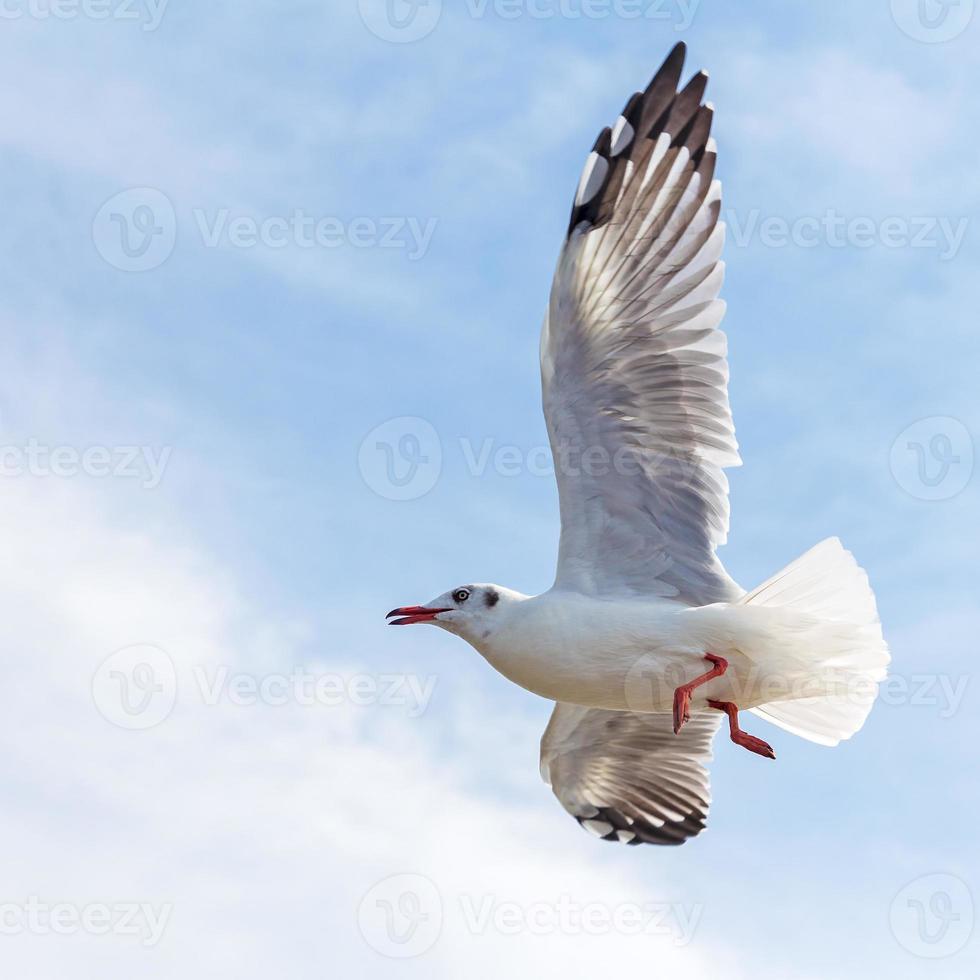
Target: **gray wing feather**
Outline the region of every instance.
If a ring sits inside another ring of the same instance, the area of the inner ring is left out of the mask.
[[[701,72],[677,92],[685,48],[677,46],[646,90],[631,97],[615,127],[604,130],[592,151],[573,209],[569,234],[557,269],[541,344],[543,402],[556,465],[563,523],[556,586],[594,594],[660,595],[695,605],[732,600],[743,593],[717,560],[715,549],[726,540],[729,522],[728,483],[723,468],[740,463],[727,392],[726,337],[718,328],[725,310],[719,295],[724,276],[720,186],[713,178],[716,155],[710,133],[713,109],[701,104],[707,77]]]
[[[605,840],[634,844],[678,845],[703,831],[710,802],[710,785],[706,765],[711,759],[711,742],[722,720],[717,712],[695,713],[677,736],[673,732],[671,715],[608,711],[558,703],[541,742],[541,772],[566,810],[588,831]]]

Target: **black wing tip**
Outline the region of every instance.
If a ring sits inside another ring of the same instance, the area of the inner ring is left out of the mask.
[[[628,122],[635,127],[643,106],[643,94],[637,91],[629,98],[620,114]]]
[[[707,828],[707,810],[692,813],[681,820],[667,823],[659,827],[650,823],[628,820],[617,810],[611,807],[597,807],[595,813],[590,817],[576,816],[579,825],[597,839],[608,842],[625,844],[631,846],[646,844],[660,846],[679,846],[699,835]],[[600,822],[610,827],[609,832],[600,836],[594,829],[590,829],[586,824]],[[628,834],[633,835],[627,840],[619,834]]]
[[[694,107],[700,107],[709,81],[709,77],[707,71],[701,70],[692,76],[684,87],[678,92],[677,101],[681,101]]]
[[[700,104],[703,100],[710,78],[708,71],[702,69],[692,76],[682,93],[688,91],[697,92],[697,97],[696,101]]]
[[[664,132],[672,137],[672,145],[681,145],[681,135],[688,126],[694,124],[707,107],[702,104],[708,81],[707,72],[701,71],[694,75],[676,95],[657,121],[648,137],[654,140]],[[713,109],[708,111],[713,115]]]
[[[681,41],[676,44],[656,71],[642,94],[645,99],[667,92],[676,92],[682,74],[687,53],[687,47],[685,42]]]
[[[672,141],[672,146],[683,146],[688,148],[692,157],[696,157],[698,162],[707,144],[715,111],[707,105],[702,105],[694,113],[684,126],[680,129]]]
[[[612,128],[606,125],[600,133],[593,146],[592,151],[597,153],[606,158],[608,158],[611,146],[611,138]]]
[[[606,162],[607,170],[603,184],[588,199],[580,203],[577,196],[573,206],[565,238],[570,238],[575,228],[584,221],[589,222],[593,221],[598,213],[598,209],[603,199],[605,188],[608,184],[611,171],[609,165],[611,146],[612,128],[606,125],[600,133],[595,142],[590,153],[595,153]]]
[[[693,75],[683,87],[679,87],[687,52],[687,43],[679,40],[670,51],[644,92],[633,94],[627,101],[621,114],[636,131],[635,143],[645,138],[655,140],[664,132],[672,136],[672,146],[687,146],[696,167],[700,166],[705,153],[714,107],[701,105],[709,77],[708,72],[702,69]],[[623,177],[622,169],[610,166],[605,183],[588,202],[574,203],[566,234],[566,241],[583,222],[595,228],[612,210],[611,204],[605,200],[607,193],[618,193]],[[607,126],[599,134],[591,150],[610,162],[612,128]],[[656,112],[656,119],[643,118]],[[624,153],[631,156],[631,147]]]
[[[666,69],[674,70],[675,65],[678,71],[682,70],[687,57],[688,49],[686,42],[681,40],[675,44],[666,57],[657,74]]]

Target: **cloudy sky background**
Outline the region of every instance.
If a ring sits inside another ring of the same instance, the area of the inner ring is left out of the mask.
[[[980,47],[972,0],[953,8],[912,3],[594,3],[487,3],[428,4],[400,31],[380,3],[263,2],[79,7],[75,19],[10,0],[0,21],[0,187],[4,210],[0,272],[2,610],[0,963],[6,976],[53,977],[482,976],[649,971],[697,977],[973,977],[979,941],[970,937],[976,881],[975,687],[978,485],[971,459],[980,428],[976,302]],[[461,643],[435,630],[386,631],[383,612],[471,580],[497,581],[530,593],[549,587],[557,539],[556,491],[542,467],[536,336],[578,172],[591,141],[680,37],[710,74],[729,230],[727,288],[733,403],[745,467],[732,473],[733,531],[722,556],[739,582],[753,586],[827,534],[839,534],[870,572],[894,656],[894,681],[858,739],[829,751],[755,722],[780,757],[774,766],[718,740],[710,832],[679,850],[613,848],[585,836],[538,780],[537,743],[551,706],[509,685]],[[59,928],[29,919],[34,904],[109,908],[114,927]],[[118,917],[131,902],[158,909],[165,927],[132,935]],[[555,922],[562,904],[600,916],[594,928]],[[322,244],[287,224],[331,219]],[[143,716],[125,713],[122,684],[151,704]],[[303,691],[279,680],[299,670]]]

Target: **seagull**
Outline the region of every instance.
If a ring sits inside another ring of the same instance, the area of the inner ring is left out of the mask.
[[[708,74],[701,71],[680,87],[687,46],[675,46],[646,89],[631,96],[613,126],[602,130],[586,160],[554,279],[540,344],[543,405],[559,485],[561,528],[556,577],[551,589],[535,597],[493,584],[463,584],[423,605],[391,610],[390,625],[433,624],[468,641],[506,679],[556,704],[541,743],[540,772],[566,811],[597,838],[626,844],[679,845],[703,831],[710,802],[708,764],[714,735],[726,720],[732,742],[762,757],[776,758],[771,745],[740,727],[746,710],[801,738],[832,747],[862,729],[890,661],[868,577],[837,538],[826,540],[748,593],[729,576],[715,553],[730,528],[726,468],[741,464],[729,403],[726,335],[721,333],[724,225],[720,222],[721,188],[714,176],[718,148],[710,133],[714,109],[704,98]]]

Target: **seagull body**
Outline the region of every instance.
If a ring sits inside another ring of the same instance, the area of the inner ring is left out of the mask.
[[[671,712],[675,689],[706,673],[705,650],[727,660],[728,669],[693,692],[691,708],[706,709],[709,701],[736,701],[742,710],[794,696],[815,678],[810,647],[825,622],[807,613],[781,607],[716,604],[696,608],[663,600],[650,602],[639,599],[601,599],[563,590],[551,590],[537,597],[527,597],[492,586],[502,596],[491,617],[494,623],[463,621],[446,627],[468,641],[496,670],[521,687],[550,700],[621,711]],[[791,637],[804,633],[803,648]]]
[[[733,742],[761,756],[776,758],[768,743],[741,730],[738,713],[750,710],[787,731],[820,744],[835,745],[861,729],[890,661],[867,576],[836,538],[827,540],[748,593],[726,573],[715,551],[726,540],[729,518],[727,468],[740,463],[728,398],[727,340],[721,331],[724,227],[719,221],[722,189],[714,177],[716,146],[710,135],[713,108],[702,101],[708,76],[701,72],[678,90],[686,47],[679,44],[644,91],[631,97],[613,126],[603,130],[585,162],[540,341],[543,400],[558,481],[562,527],[556,578],[552,589],[534,598],[494,584],[459,586],[426,604],[392,610],[393,625],[429,622],[464,638],[501,674],[527,690],[557,703],[541,745],[541,772],[564,806],[587,830],[604,839],[629,843],[679,844],[703,830],[710,797],[707,770],[713,736],[726,717]]]

